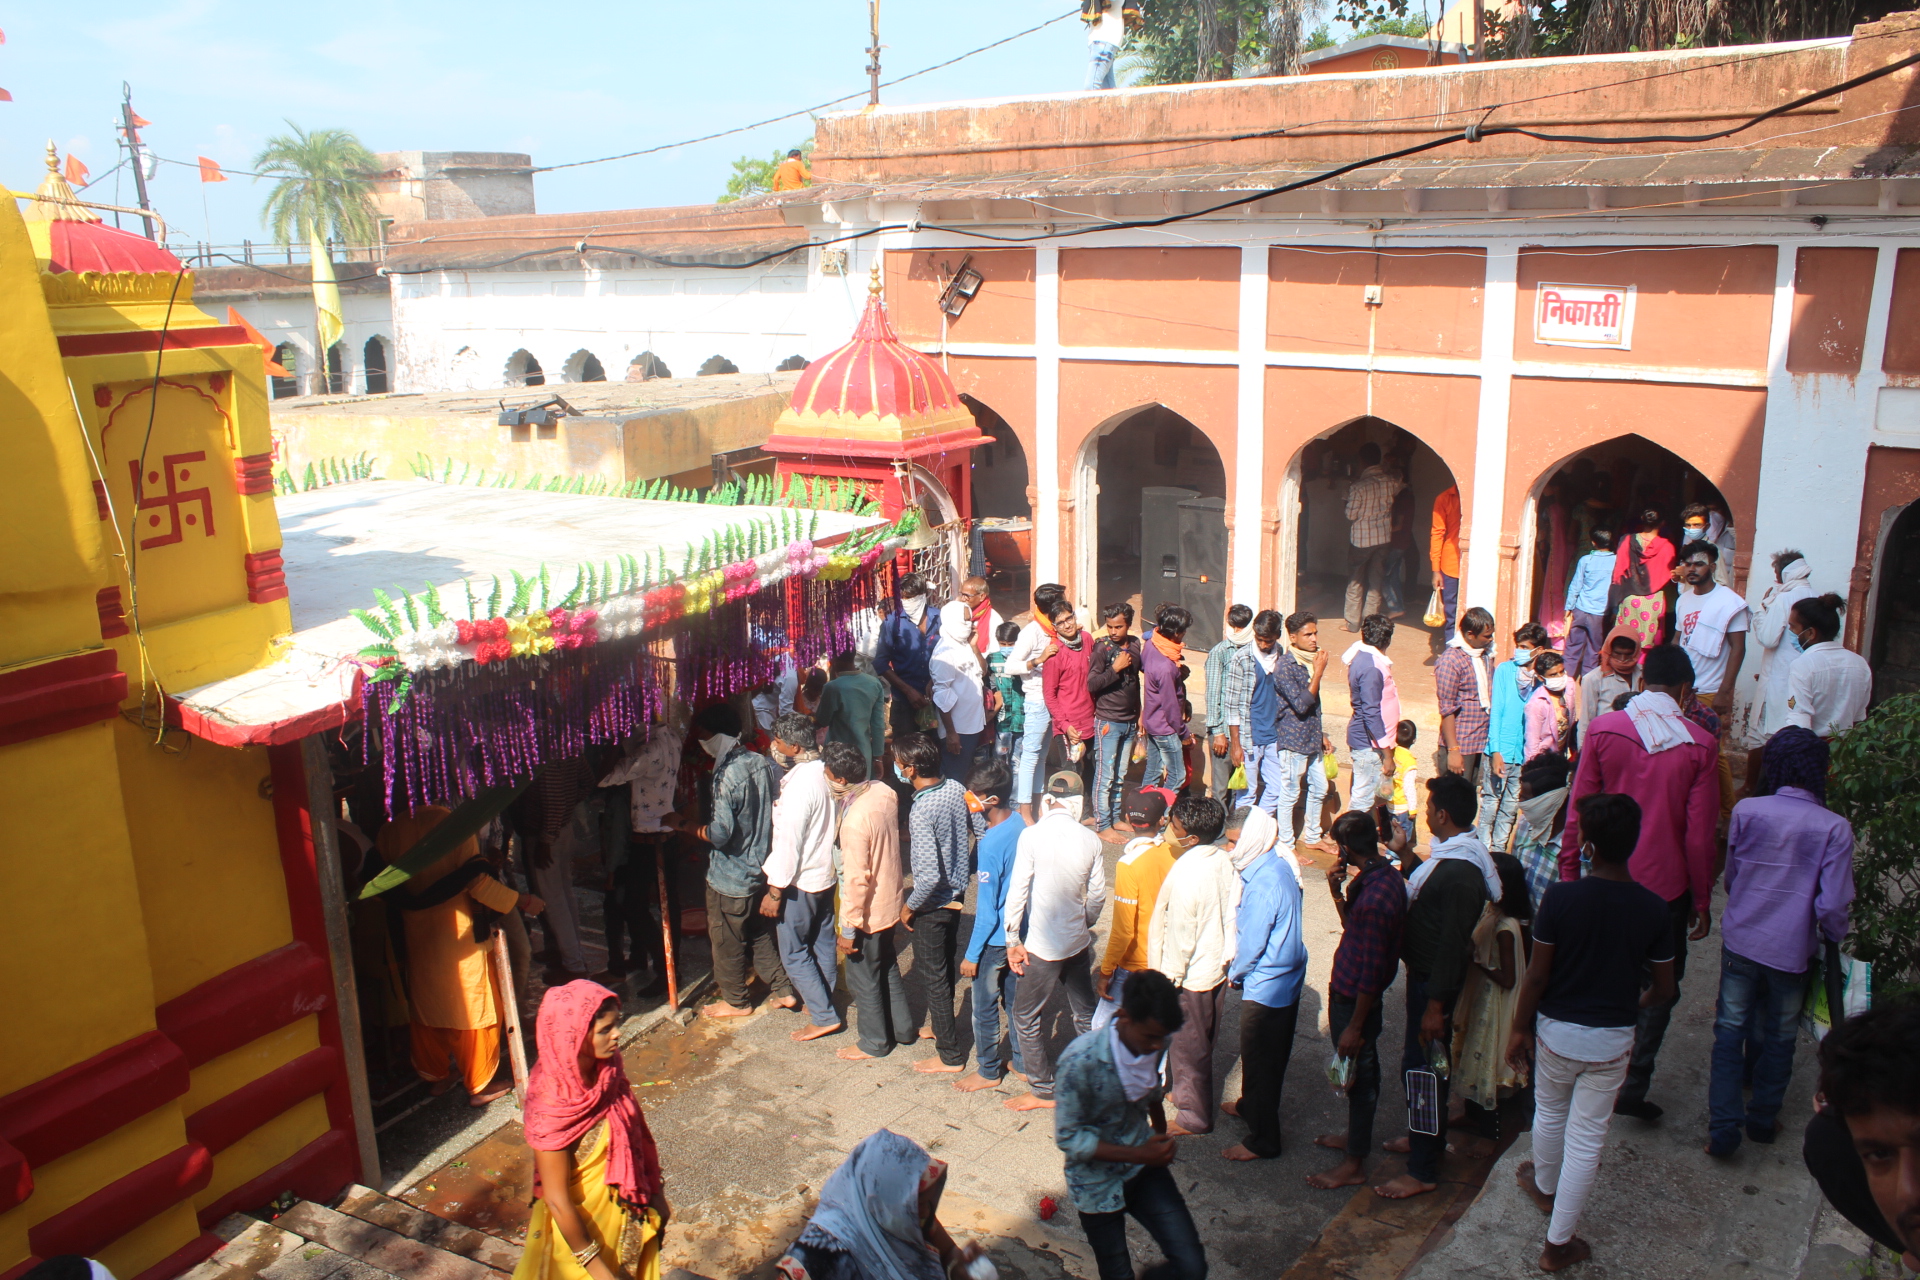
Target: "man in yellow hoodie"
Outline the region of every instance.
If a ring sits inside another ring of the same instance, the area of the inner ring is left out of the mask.
[[[1113,911],[1108,944],[1095,984],[1100,1000],[1091,1025],[1096,1030],[1106,1026],[1118,1011],[1128,974],[1146,970],[1149,928],[1161,886],[1180,852],[1163,829],[1168,803],[1165,793],[1158,788],[1144,788],[1124,798],[1124,819],[1141,833],[1127,843],[1115,868]]]

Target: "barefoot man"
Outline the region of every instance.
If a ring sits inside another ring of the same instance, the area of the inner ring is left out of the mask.
[[[1341,1163],[1325,1173],[1307,1175],[1308,1184],[1319,1189],[1333,1189],[1364,1184],[1366,1160],[1371,1150],[1380,1081],[1377,1041],[1381,1033],[1383,995],[1397,973],[1407,909],[1407,897],[1400,871],[1381,853],[1376,825],[1372,815],[1349,810],[1336,821],[1331,831],[1341,858],[1327,873],[1327,882],[1344,927],[1332,965],[1328,1006],[1329,1030],[1339,1057],[1347,1063],[1348,1128],[1346,1134],[1321,1135],[1315,1144],[1347,1153]]]
[[[1005,905],[1008,964],[1019,977],[1014,1019],[1031,1092],[1008,1099],[1004,1106],[1017,1111],[1054,1108],[1054,1063],[1046,1036],[1048,1008],[1057,989],[1066,991],[1077,1036],[1089,1032],[1096,1001],[1091,975],[1092,928],[1103,911],[1106,888],[1100,838],[1081,824],[1084,790],[1079,774],[1063,770],[1050,777],[1040,801],[1041,820],[1019,834]]]

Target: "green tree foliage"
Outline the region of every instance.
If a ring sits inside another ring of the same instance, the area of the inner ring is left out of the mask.
[[[1856,892],[1847,947],[1851,953],[1872,963],[1877,994],[1920,985],[1920,694],[1906,694],[1881,703],[1866,720],[1835,741],[1828,791],[1829,805],[1852,825],[1856,841],[1854,868]]]
[[[253,161],[254,171],[277,180],[262,210],[262,222],[281,244],[305,243],[314,238],[352,244],[370,244],[377,238],[372,182],[379,168],[375,158],[350,130],[320,129],[309,132],[288,121],[292,133],[271,136]]]
[[[1132,33],[1123,63],[1131,83],[1144,85],[1186,83],[1227,79],[1237,76],[1294,74],[1298,69],[1304,19],[1314,6],[1307,0],[1155,0],[1142,6],[1140,26]]]
[[[732,162],[733,174],[729,177],[724,193],[717,197],[714,203],[726,203],[771,192],[776,169],[786,160],[789,148],[774,151],[770,158],[762,160],[751,156],[743,156]],[[810,137],[799,146],[804,158],[810,161],[815,143]]]

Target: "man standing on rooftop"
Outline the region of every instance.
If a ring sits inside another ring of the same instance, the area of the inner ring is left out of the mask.
[[[1126,37],[1127,28],[1139,21],[1138,0],[1081,0],[1081,19],[1088,25],[1089,65],[1085,88],[1091,90],[1108,90],[1116,87],[1114,64]]]

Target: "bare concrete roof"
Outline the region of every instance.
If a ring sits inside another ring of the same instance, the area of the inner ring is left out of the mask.
[[[272,414],[279,416],[362,414],[370,416],[453,417],[469,415],[493,419],[503,400],[509,408],[537,404],[558,395],[584,414],[614,417],[696,408],[705,405],[772,394],[790,395],[799,372],[666,378],[640,382],[612,381],[508,387],[474,391],[347,396],[313,395],[279,399],[272,403]]]

